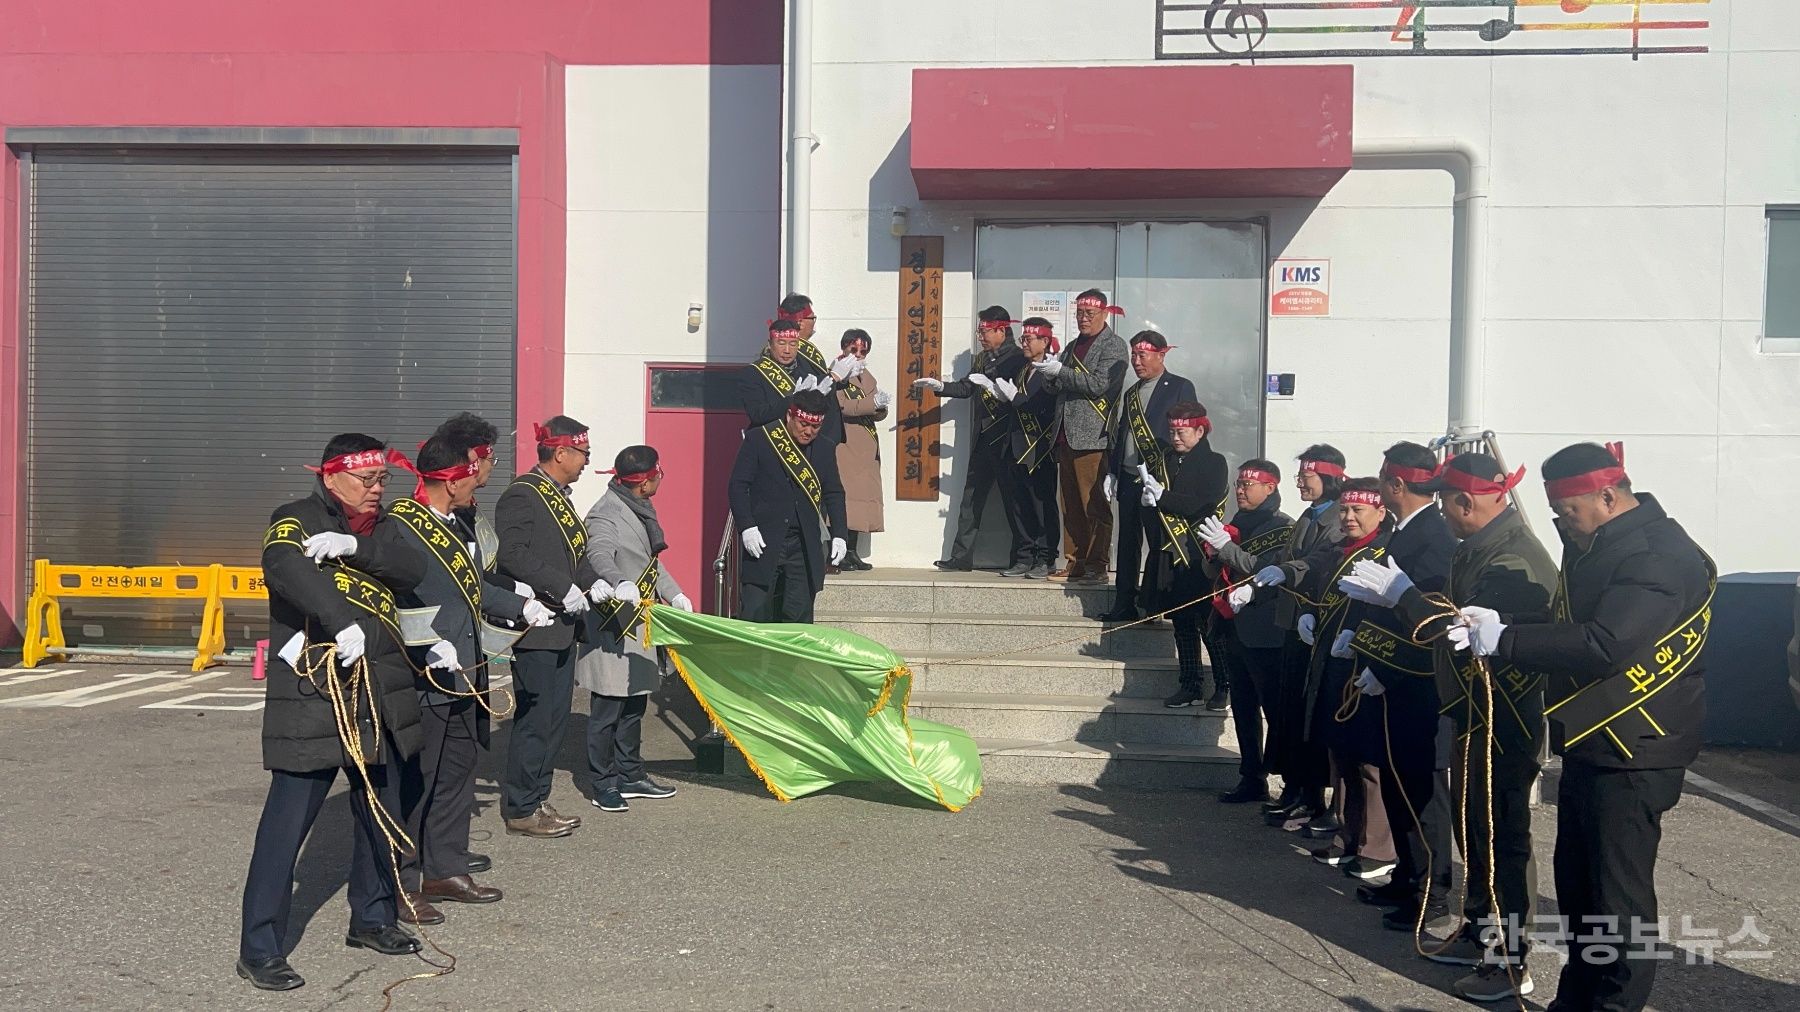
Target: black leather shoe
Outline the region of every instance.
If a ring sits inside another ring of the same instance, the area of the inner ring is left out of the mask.
[[[1125,605],[1116,607],[1101,616],[1101,621],[1109,623],[1121,623],[1134,622],[1142,618],[1143,614],[1133,605]]]
[[[277,956],[265,959],[247,960],[240,957],[236,963],[236,972],[240,977],[249,981],[258,989],[269,991],[285,991],[304,986],[304,980],[289,964],[285,958]]]
[[[491,858],[486,854],[469,853],[467,868],[471,874],[489,871],[492,866]]]
[[[1244,777],[1233,790],[1220,794],[1219,802],[1229,804],[1244,804],[1254,802],[1266,802],[1268,798],[1268,789],[1265,779],[1258,777]]]
[[[387,955],[404,955],[418,952],[422,947],[420,941],[397,926],[392,924],[346,933],[345,946],[355,948],[366,948]]]
[[[1361,902],[1372,906],[1392,908],[1415,907],[1418,901],[1417,890],[1402,883],[1391,883],[1380,886],[1361,886],[1356,890],[1357,899]]]
[[[1301,801],[1301,793],[1299,788],[1289,786],[1284,788],[1281,794],[1278,798],[1263,805],[1262,810],[1265,815],[1270,815],[1280,812],[1284,812]]]
[[[937,560],[933,564],[938,570],[948,571],[969,572],[973,570],[972,563],[953,560]]]

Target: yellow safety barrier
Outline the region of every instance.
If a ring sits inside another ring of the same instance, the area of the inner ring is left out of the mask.
[[[198,566],[155,566],[133,567],[59,565],[40,559],[34,561],[32,591],[28,604],[22,663],[30,669],[49,656],[63,657],[68,650],[61,621],[60,600],[67,598],[137,598],[201,600],[205,602],[192,670],[199,671],[211,665],[214,657],[225,651],[224,600],[267,599],[261,571],[258,567]]]

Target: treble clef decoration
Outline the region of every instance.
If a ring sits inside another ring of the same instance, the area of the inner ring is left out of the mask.
[[[1268,14],[1259,6],[1239,0],[1211,0],[1203,24],[1203,31],[1209,43],[1220,53],[1252,53],[1267,36]],[[1222,16],[1222,23],[1215,24]],[[1221,37],[1229,42],[1221,42]]]

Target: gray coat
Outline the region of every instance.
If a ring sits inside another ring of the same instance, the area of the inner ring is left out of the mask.
[[[1342,537],[1342,504],[1335,502],[1320,515],[1316,523],[1309,519],[1312,504],[1306,504],[1299,509],[1287,547],[1278,560],[1283,563],[1300,563],[1304,569],[1304,559],[1321,545],[1336,541]],[[1266,595],[1276,595],[1276,623],[1281,629],[1295,630],[1302,608],[1297,599],[1277,588],[1260,588],[1255,592],[1258,599]]]
[[[1121,392],[1128,367],[1128,351],[1123,340],[1108,326],[1095,336],[1083,362],[1084,371],[1077,371],[1073,351],[1066,347],[1059,357],[1065,368],[1049,381],[1049,389],[1058,394],[1063,433],[1071,449],[1079,451],[1104,450],[1109,447],[1110,435],[1118,417]],[[1106,418],[1095,410],[1095,401],[1102,398],[1107,402]]]
[[[655,649],[643,647],[641,622],[623,640],[596,620],[590,624],[590,642],[582,646],[576,665],[576,684],[592,693],[617,697],[646,694],[656,689],[663,675],[662,664]],[[636,582],[651,560],[651,542],[643,524],[617,489],[611,487],[590,510],[585,521],[588,538],[586,559],[601,579],[616,587],[621,582]],[[671,601],[683,592],[667,571],[658,568],[656,594],[662,600]]]

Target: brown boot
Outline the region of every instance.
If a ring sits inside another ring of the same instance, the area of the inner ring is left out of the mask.
[[[420,893],[406,892],[398,904],[397,919],[404,923],[424,925],[434,925],[444,923],[445,915]]]
[[[567,824],[572,828],[579,828],[582,824],[581,816],[563,816],[550,804],[546,801],[540,805],[540,810],[546,813],[553,819]]]
[[[574,827],[566,822],[553,818],[541,806],[530,815],[523,818],[503,820],[509,834],[545,839],[565,837],[573,832]]]

